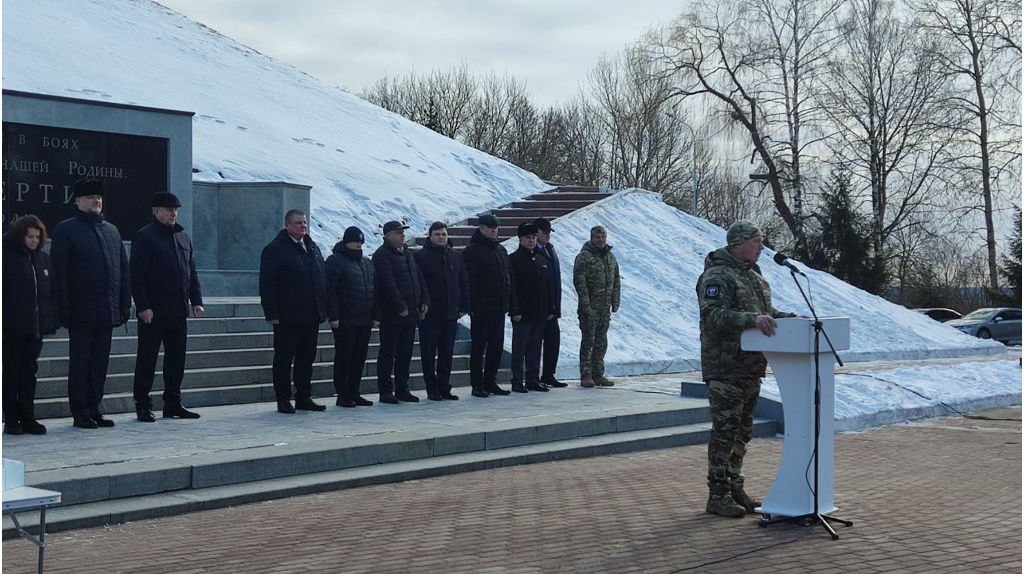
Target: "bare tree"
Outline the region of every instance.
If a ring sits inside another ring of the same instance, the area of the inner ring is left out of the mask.
[[[980,184],[988,268],[989,289],[998,291],[997,241],[993,214],[995,186],[1001,168],[1020,161],[1020,127],[1019,110],[1021,54],[1019,41],[1020,15],[1019,5],[1000,0],[930,0],[913,2],[913,9],[919,13],[921,29],[939,42],[934,52],[937,68],[947,81],[954,82],[959,91],[948,99],[950,108],[968,115],[972,122],[949,126],[970,141],[977,151],[966,158],[962,168],[974,175]],[[1010,153],[1009,159],[1001,162],[1000,156]],[[1015,91],[1005,89],[1016,81]],[[1005,129],[994,129],[1001,123]],[[1008,119],[1009,114],[1017,119]]]
[[[922,43],[912,27],[904,24],[889,0],[848,0],[842,24],[842,47],[829,61],[829,81],[823,83],[822,99],[836,131],[830,143],[840,162],[853,168],[853,174],[865,184],[870,196],[872,250],[878,266],[883,265],[888,236],[909,223],[908,218],[942,193],[942,181],[934,176],[952,139],[940,124],[948,110],[942,105],[947,83],[934,70],[930,47]]]

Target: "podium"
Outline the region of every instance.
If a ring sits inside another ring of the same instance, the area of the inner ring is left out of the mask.
[[[768,337],[756,329],[746,330],[741,334],[741,349],[749,351],[762,351],[767,358],[779,387],[783,409],[785,428],[782,456],[774,482],[756,511],[766,516],[798,517],[816,514],[827,515],[837,510],[834,504],[834,380],[835,358],[822,335],[819,345],[817,373],[820,377],[820,430],[817,443],[818,456],[817,499],[818,506],[814,509],[815,391],[815,332],[813,319],[801,318],[776,319],[778,325],[774,336]],[[823,327],[836,351],[850,349],[850,319],[846,317],[821,318]]]

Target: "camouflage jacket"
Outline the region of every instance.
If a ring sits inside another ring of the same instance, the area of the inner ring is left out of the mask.
[[[796,315],[778,311],[772,306],[770,287],[761,275],[757,264],[747,264],[737,259],[724,247],[709,254],[705,260],[705,270],[698,280],[697,293],[700,308],[701,354],[703,380],[730,380],[762,378],[765,374],[767,362],[762,353],[742,351],[740,347],[741,331],[755,327],[757,315],[769,315],[775,318],[792,317]]]
[[[573,272],[573,282],[578,295],[580,308],[590,306],[594,300],[605,299],[613,307],[617,308],[620,303],[620,278],[618,265],[610,245],[599,251],[589,240],[584,245],[575,260]]]

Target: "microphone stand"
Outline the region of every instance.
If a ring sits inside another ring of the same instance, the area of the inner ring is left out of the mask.
[[[821,524],[829,534],[832,540],[838,540],[839,536],[832,527],[829,521],[837,522],[848,527],[853,525],[852,521],[845,520],[828,514],[820,514],[819,509],[819,459],[818,455],[821,420],[821,386],[820,363],[820,341],[822,334],[839,367],[844,365],[833,345],[809,298],[803,289],[797,277],[797,272],[790,267],[790,273],[811,313],[814,319],[813,324],[815,334],[814,345],[815,386],[814,397],[814,413],[815,421],[813,458],[814,466],[813,507],[812,512],[797,516],[772,519],[763,516],[759,526],[765,527],[773,524],[786,523],[797,523],[810,527]]]

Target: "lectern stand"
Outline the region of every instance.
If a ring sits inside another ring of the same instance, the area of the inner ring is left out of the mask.
[[[802,318],[777,319],[778,326],[774,336],[768,337],[755,329],[742,333],[741,346],[744,350],[764,352],[778,384],[782,401],[785,425],[785,435],[781,460],[775,480],[757,511],[763,515],[763,524],[775,522],[822,522],[834,539],[839,538],[826,521],[831,520],[849,525],[850,523],[827,515],[837,510],[834,504],[834,379],[835,357],[816,331],[814,320]],[[835,351],[849,349],[850,319],[845,317],[819,319]],[[769,520],[774,516],[783,517],[776,520]],[[820,396],[815,400],[816,388]]]

